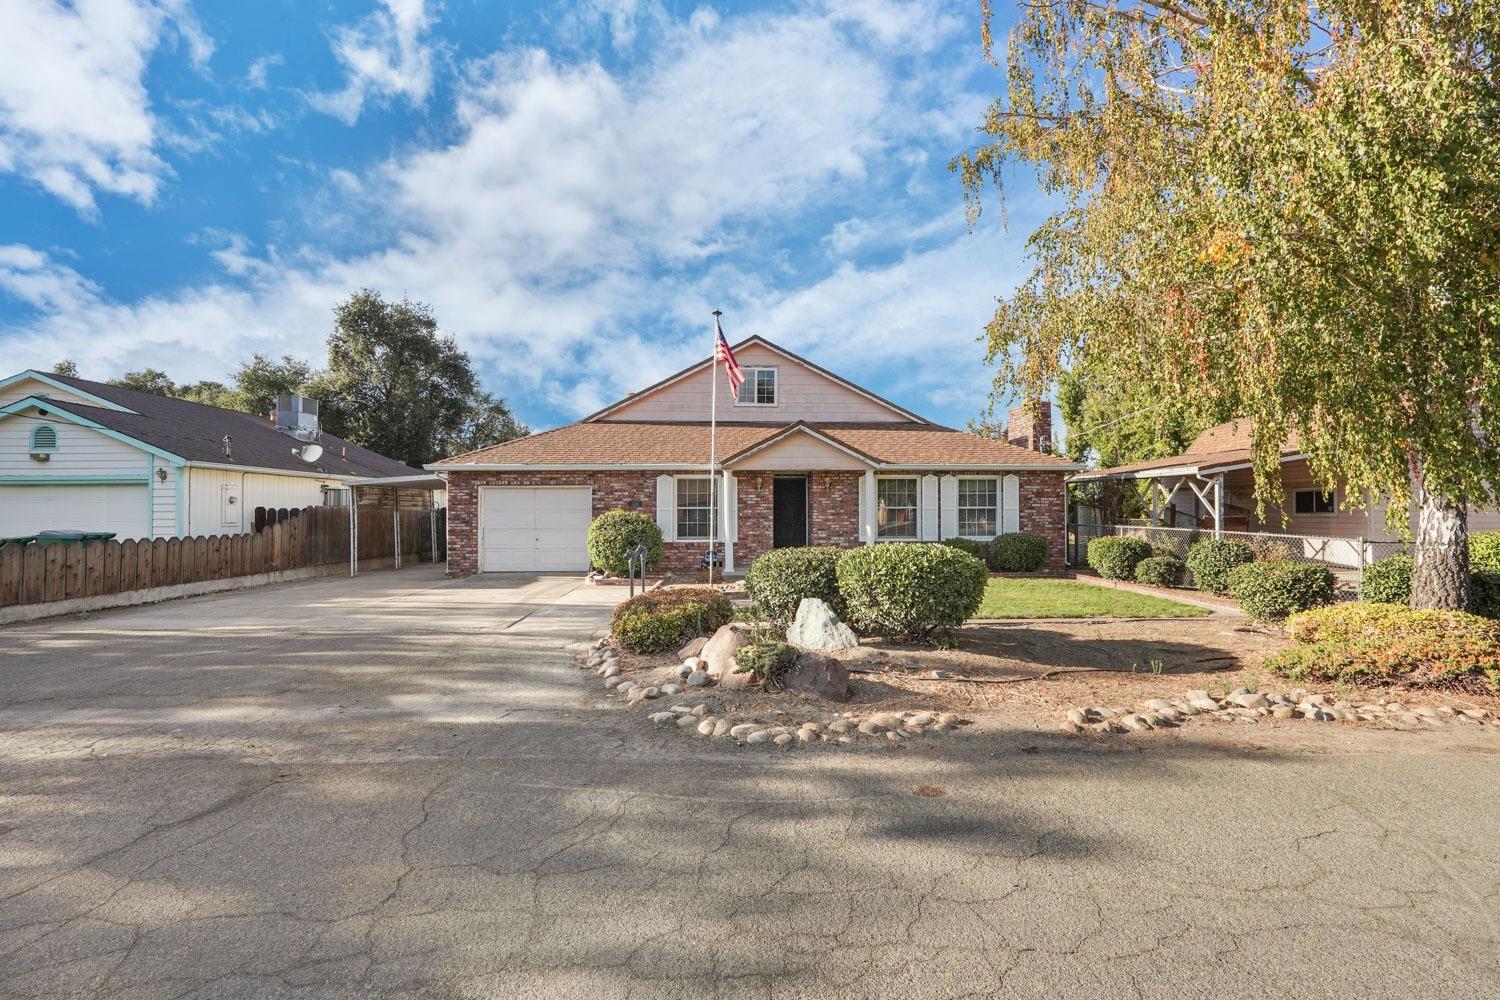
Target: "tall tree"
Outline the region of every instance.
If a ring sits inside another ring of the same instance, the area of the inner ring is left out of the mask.
[[[108,380],[108,384],[161,396],[176,396],[178,390],[176,385],[165,372],[151,367],[140,370],[128,372],[117,378]]]
[[[329,339],[328,369],[311,383],[310,391],[321,399],[321,423],[333,433],[417,467],[431,462],[492,429],[501,435],[524,429],[504,426],[509,415],[503,403],[482,393],[469,358],[450,337],[442,335],[428,305],[405,300],[388,303],[375,291],[362,290],[336,308],[334,330]]]
[[[1057,404],[1067,431],[1061,453],[1075,461],[1093,460],[1105,467],[1179,454],[1188,447],[1199,432],[1218,421],[1202,415],[1193,407],[1191,398],[1160,394],[1151,386],[1138,383],[1121,384],[1109,370],[1097,371],[1085,365],[1077,365],[1057,375]]]
[[[446,457],[500,443],[530,434],[530,428],[516,419],[505,402],[486,392],[479,392],[469,403],[456,433],[442,441],[442,456]]]
[[[1350,497],[1386,494],[1398,519],[1414,498],[1419,505],[1412,603],[1425,607],[1464,607],[1468,598],[1466,506],[1500,499],[1500,171],[1500,4],[1485,0],[1038,0],[1025,6],[1006,46],[1007,90],[985,113],[983,146],[957,159],[973,219],[985,190],[1014,161],[1034,165],[1044,190],[1061,196],[1062,206],[1029,239],[1033,273],[998,309],[989,327],[991,357],[1002,359],[1000,383],[1036,393],[1079,360],[1115,381],[1201,399],[1211,408],[1254,418],[1256,487],[1263,503],[1280,503],[1279,446],[1294,430],[1319,480],[1344,483]],[[987,53],[991,20],[987,0],[981,6]]]
[[[235,376],[235,383],[237,399],[234,408],[258,415],[268,415],[274,411],[276,396],[301,393],[314,375],[312,365],[286,354],[279,362],[255,352],[250,361],[242,363]]]
[[[79,377],[79,369],[75,362],[69,359],[63,359],[54,365],[52,371],[55,374],[75,377]]]

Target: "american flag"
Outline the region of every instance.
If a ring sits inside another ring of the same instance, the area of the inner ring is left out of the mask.
[[[741,385],[745,380],[745,375],[728,344],[717,316],[715,322],[717,339],[716,346],[716,359],[723,364],[732,395],[737,396]]]

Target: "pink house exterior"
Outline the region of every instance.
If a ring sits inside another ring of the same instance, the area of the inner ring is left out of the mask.
[[[497,571],[580,571],[588,568],[584,538],[591,518],[611,509],[635,510],[657,521],[665,540],[664,568],[682,573],[698,570],[708,552],[711,509],[716,554],[727,573],[742,571],[759,555],[776,547],[803,545],[853,546],[881,541],[937,541],[958,536],[987,541],[1005,531],[1033,531],[1049,538],[1053,569],[1063,567],[1065,476],[1082,468],[1050,453],[1050,427],[1045,416],[1033,423],[1020,408],[1013,413],[1010,441],[999,441],[940,426],[757,336],[733,348],[748,377],[737,398],[730,398],[720,372],[716,466],[711,469],[708,417],[712,372],[707,358],[576,423],[429,465],[447,481],[449,570],[460,575]]]

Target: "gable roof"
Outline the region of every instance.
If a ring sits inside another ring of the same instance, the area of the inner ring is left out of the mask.
[[[14,375],[0,379],[0,391],[25,381],[36,381],[48,386],[84,396],[97,405],[113,409],[122,409],[126,408],[71,382],[84,382],[80,379],[72,379],[53,373],[46,373],[33,370],[24,370]]]
[[[850,423],[719,424],[717,443],[722,465],[732,463],[791,434],[802,431],[863,458],[876,468],[929,469],[1043,469],[1062,472],[1081,468],[1066,459],[933,424]],[[709,424],[677,422],[583,421],[433,463],[427,467],[438,471],[547,469],[590,470],[610,469],[689,470],[706,468],[709,460]]]
[[[67,376],[49,376],[71,389],[98,398],[121,409],[30,396],[6,408],[13,411],[28,403],[91,423],[190,464],[242,467],[332,477],[365,477],[421,474],[419,470],[327,433],[322,434],[323,454],[316,463],[306,463],[292,453],[298,442],[277,430],[269,418]],[[222,438],[231,437],[231,457],[225,457]]]
[[[1112,477],[1133,478],[1177,474],[1207,475],[1249,465],[1253,457],[1254,424],[1250,418],[1236,418],[1211,427],[1200,433],[1186,450],[1176,455],[1081,473],[1073,478],[1082,481]],[[1297,435],[1293,431],[1281,447],[1281,461],[1289,461],[1302,456]]]
[[[759,346],[805,367],[811,371],[913,422],[927,424],[926,419],[822,367],[755,334],[731,346],[735,353],[751,346]],[[709,367],[714,363],[713,357],[708,357],[583,418],[581,422],[600,421],[609,414],[624,407],[636,404],[656,392]]]

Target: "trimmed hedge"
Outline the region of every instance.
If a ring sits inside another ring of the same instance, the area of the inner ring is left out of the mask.
[[[753,643],[740,648],[735,654],[735,673],[751,673],[754,679],[769,689],[774,689],[778,686],[780,679],[796,662],[799,652],[797,648],[784,641],[772,639]]]
[[[844,551],[837,563],[838,586],[846,608],[849,623],[856,631],[901,640],[922,639],[936,630],[952,630],[978,610],[988,578],[984,562],[951,546],[903,543],[880,543]]]
[[[1003,572],[1037,572],[1046,566],[1049,553],[1048,539],[1038,533],[1021,531],[997,535],[989,546],[989,564],[993,569]]]
[[[1331,603],[1336,579],[1327,567],[1316,564],[1285,562],[1246,563],[1229,573],[1228,594],[1248,616],[1263,621],[1280,621],[1292,614]]]
[[[1482,571],[1473,573],[1471,577],[1471,588],[1470,611],[1475,614],[1490,619],[1500,619],[1500,571]]]
[[[626,551],[639,543],[648,546],[647,567],[654,566],[663,556],[663,535],[654,520],[637,512],[617,509],[602,513],[592,521],[587,532],[586,548],[592,565],[608,574],[621,575],[627,572]]]
[[[842,618],[844,605],[839,594],[836,567],[842,550],[834,547],[793,547],[770,550],[755,559],[746,575],[745,584],[754,613],[781,628],[792,622],[802,598],[813,597],[825,600]]]
[[[1185,564],[1180,560],[1171,556],[1154,556],[1142,560],[1136,565],[1135,580],[1142,584],[1161,587],[1174,587],[1178,586],[1185,570]]]
[[[675,648],[698,636],[711,635],[733,619],[733,608],[727,596],[716,589],[703,587],[683,587],[646,592],[617,605],[612,620],[612,632],[622,648],[635,653],[655,653]]]
[[[1132,580],[1136,569],[1139,562],[1152,556],[1152,549],[1149,543],[1142,539],[1129,537],[1107,536],[1092,539],[1087,546],[1087,564],[1106,579]]]
[[[941,544],[952,547],[987,562],[988,553],[986,544],[966,538],[956,537],[943,540]]]
[[[1500,623],[1461,612],[1414,610],[1396,605],[1359,602],[1332,606],[1295,614],[1286,623],[1297,644],[1270,657],[1263,664],[1271,673],[1297,681],[1308,680],[1348,683],[1398,684],[1413,687],[1459,688],[1484,693],[1500,692]]]
[[[1470,533],[1468,538],[1470,570],[1474,572],[1489,572],[1500,573],[1500,531]]]
[[[1408,605],[1411,599],[1413,559],[1409,553],[1400,552],[1392,555],[1375,563],[1364,570],[1360,591],[1361,599],[1369,602]]]
[[[1237,567],[1254,562],[1255,552],[1246,542],[1227,539],[1203,539],[1190,546],[1185,562],[1187,569],[1192,573],[1194,586],[1200,590],[1219,595],[1227,594],[1229,574]]]

